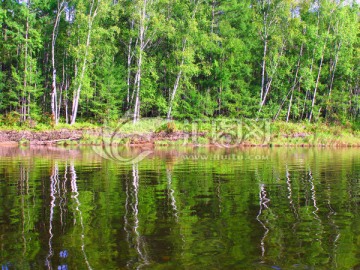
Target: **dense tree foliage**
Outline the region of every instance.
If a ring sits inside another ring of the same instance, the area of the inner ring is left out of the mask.
[[[297,121],[307,119],[311,121],[324,120],[337,123],[358,120],[360,112],[359,87],[360,73],[359,6],[356,1],[314,0],[257,0],[228,1],[172,0],[68,0],[7,0],[0,2],[0,110],[3,121],[25,123],[51,121],[55,124],[60,122],[73,123],[78,119],[97,122],[118,118],[127,113],[136,121],[141,117],[158,116],[179,119],[205,117],[236,117],[267,118]]]

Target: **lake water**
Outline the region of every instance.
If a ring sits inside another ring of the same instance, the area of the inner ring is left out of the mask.
[[[360,149],[281,148],[212,149],[200,148],[158,149],[136,164],[101,158],[91,147],[77,148],[35,148],[25,149],[2,147],[0,151],[0,264],[3,269],[251,269],[360,269]],[[128,156],[145,149],[123,149],[121,155]]]

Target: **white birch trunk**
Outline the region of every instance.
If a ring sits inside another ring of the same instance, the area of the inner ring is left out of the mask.
[[[131,35],[129,40],[128,47],[127,64],[128,68],[127,81],[127,108],[130,108],[130,89],[131,81],[130,83],[131,71],[132,53],[132,37]],[[132,20],[131,23],[131,30],[133,30],[134,26],[134,20]]]
[[[321,56],[320,63],[318,71],[317,78],[315,84],[315,86],[313,96],[311,109],[309,117],[309,121],[311,122],[313,114],[313,110],[315,105],[317,91],[321,73],[324,57],[326,47],[327,43],[327,39],[326,39],[324,44]],[[330,30],[331,23],[330,25],[330,22],[327,30],[327,34],[329,34]]]
[[[24,122],[25,122],[26,118],[26,99],[25,97],[26,93],[25,93],[27,86],[27,75],[28,71],[27,70],[28,52],[28,43],[29,25],[28,16],[27,16],[26,20],[26,24],[25,43],[25,48],[24,65],[24,69],[23,92],[22,96],[20,97],[21,99],[21,121]]]
[[[313,109],[315,105],[316,96],[319,82],[322,68],[324,55],[324,51],[321,56],[320,65],[318,71],[317,77],[314,90],[312,101],[311,112],[310,110],[309,120],[311,123],[313,113]]]
[[[182,58],[178,73],[174,84],[172,92],[170,98],[169,107],[167,115],[167,119],[171,119],[171,115],[173,104],[173,102],[175,98],[179,84],[182,74],[183,73],[182,68],[184,64],[185,60],[185,52],[186,48],[187,40],[185,37],[183,40],[182,54]],[[197,9],[199,2],[197,2],[192,14],[192,19],[194,19],[197,11]],[[214,21],[214,8],[215,2],[213,2],[213,7],[212,11],[213,19]],[[213,32],[213,22],[212,25],[211,32]]]
[[[85,53],[82,68],[80,75],[79,82],[76,90],[74,94],[73,101],[71,120],[71,126],[75,123],[77,115],[78,107],[80,96],[82,86],[82,82],[85,74],[87,61],[87,57],[89,53],[89,49],[91,40],[91,36],[92,26],[95,18],[97,14],[97,12],[100,2],[100,0],[98,0],[96,8],[94,9],[95,0],[92,0],[89,16],[88,25],[88,30],[86,42]]]
[[[179,84],[182,74],[182,67],[184,63],[184,54],[186,46],[186,44],[187,40],[185,38],[183,41],[182,56],[182,58],[179,71],[176,78],[173,89],[170,99],[168,112],[167,115],[167,119],[171,119],[171,115],[173,102],[175,98],[175,97]]]
[[[265,81],[265,76],[266,64],[267,46],[267,40],[265,36],[264,43],[263,57],[262,66],[262,73],[261,86],[260,103],[261,105],[263,102],[264,91]]]
[[[297,65],[297,67],[295,76],[292,88],[291,89],[291,95],[290,99],[287,114],[286,121],[288,123],[291,110],[292,103],[294,90],[298,81],[297,78],[298,78],[298,74],[300,66],[300,62],[303,52],[303,48],[304,44],[302,43],[300,50],[300,53]]]
[[[54,118],[55,122],[55,125],[57,125],[59,121],[59,113],[57,97],[56,77],[56,73],[55,52],[55,48],[58,29],[61,16],[62,11],[63,13],[64,7],[64,1],[60,2],[62,3],[58,2],[58,4],[57,11],[52,34],[51,50],[52,72],[52,85],[51,102],[51,106],[52,114]]]
[[[268,36],[268,30],[267,26],[268,16],[267,11],[265,11],[265,1],[263,1],[262,4],[262,9],[264,10],[263,15],[263,32],[264,30],[262,37],[264,45],[263,52],[262,71],[261,87],[260,100],[260,104],[262,104],[264,99],[264,89],[265,85],[266,65],[267,48]]]
[[[141,81],[142,63],[143,49],[144,51],[145,44],[144,39],[145,41],[145,22],[146,12],[147,0],[144,0],[143,3],[142,7],[140,11],[139,33],[139,52],[137,64],[137,71],[136,76],[137,78],[135,91],[136,91],[134,110],[133,117],[133,122],[135,123],[139,120],[140,116],[140,95]]]
[[[335,59],[333,64],[332,66],[332,70],[331,70],[332,72],[330,84],[329,89],[329,97],[331,96],[333,84],[336,70],[338,60],[339,56],[339,52],[341,47],[341,42],[339,42],[338,47],[336,51]]]
[[[315,45],[313,50],[313,54],[311,63],[310,68],[310,73],[312,73],[313,69],[313,67],[315,59],[315,54],[317,45],[319,38],[319,28],[320,18],[320,14],[318,11],[317,16],[317,35]],[[303,108],[302,112],[301,119],[303,119],[305,113],[306,107],[306,103],[309,92],[309,91],[307,88],[305,95],[303,106]]]
[[[265,92],[263,94],[263,98],[260,104],[260,107],[257,113],[258,116],[257,116],[256,120],[258,120],[259,115],[264,105],[268,94],[271,87],[272,82],[273,78],[273,75],[276,73],[278,64],[279,64],[279,60],[275,63],[274,71],[270,74],[270,78],[268,82],[266,83]],[[284,50],[285,44],[283,44],[281,48],[280,54],[278,60],[279,58],[280,59],[282,55]]]

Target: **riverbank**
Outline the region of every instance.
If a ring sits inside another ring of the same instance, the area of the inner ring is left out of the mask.
[[[44,126],[38,128],[0,127],[0,145],[99,145],[103,144],[126,145],[142,145],[147,144],[157,146],[185,145],[204,146],[218,145],[227,147],[240,146],[301,146],[305,147],[316,146],[355,147],[360,147],[360,131],[350,126],[331,125],[323,124],[272,122],[257,122],[253,121],[247,122],[230,121],[222,123],[220,119],[215,123],[210,121],[196,122],[170,122],[160,119],[145,119],[134,125],[130,122],[113,123],[105,128],[90,124],[84,123],[71,126],[62,124],[55,128]]]

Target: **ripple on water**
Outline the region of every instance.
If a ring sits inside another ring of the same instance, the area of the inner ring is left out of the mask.
[[[136,164],[127,164],[113,160],[100,159],[91,149],[47,149],[43,151],[39,148],[31,150],[0,150],[0,238],[1,242],[0,263],[3,267],[9,262],[13,268],[25,269],[48,263],[54,268],[63,265],[72,268],[115,269],[149,268],[240,269],[335,269],[352,269],[359,264],[360,246],[358,239],[360,219],[359,207],[360,157],[359,151],[348,150],[251,148],[247,149],[193,149],[165,151],[158,151]]]

